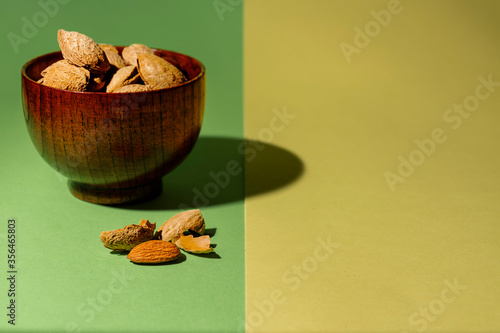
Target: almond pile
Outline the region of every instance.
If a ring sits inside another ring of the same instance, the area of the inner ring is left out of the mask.
[[[54,63],[41,72],[41,78],[38,83],[55,88],[76,91],[82,91],[116,93],[149,91],[177,86],[188,80],[175,60],[167,57],[163,58],[155,55],[154,51],[145,45],[139,44],[133,44],[124,48],[121,54],[115,46],[108,44],[98,44],[88,36],[74,31],[67,31],[60,29],[58,33],[58,42],[64,59]]]
[[[154,264],[167,262],[175,260],[180,256],[180,252],[179,248],[188,253],[201,254],[213,252],[210,241],[210,236],[204,235],[205,229],[205,221],[199,209],[195,209],[182,212],[174,216],[165,222],[155,233],[156,223],[151,223],[147,220],[141,220],[140,225],[130,224],[121,229],[109,231],[103,231],[100,236],[101,241],[106,248],[112,249],[118,251],[130,251],[126,257],[135,263],[148,264]]]

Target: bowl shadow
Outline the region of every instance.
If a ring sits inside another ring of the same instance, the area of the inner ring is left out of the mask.
[[[188,209],[219,205],[242,200],[246,197],[251,197],[287,186],[299,178],[303,174],[304,165],[301,159],[290,151],[275,145],[254,140],[225,137],[217,137],[205,136],[198,139],[191,153],[181,165],[162,179],[163,185],[163,191],[159,196],[149,201],[135,204],[116,206],[122,209],[147,210]]]

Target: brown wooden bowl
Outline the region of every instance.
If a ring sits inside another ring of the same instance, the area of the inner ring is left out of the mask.
[[[195,59],[179,53],[164,50],[154,49],[157,55],[174,59],[188,76],[188,82],[178,86],[154,91],[129,93],[79,92],[56,89],[39,84],[40,74],[43,69],[62,58],[61,52],[46,54],[27,62],[22,69],[22,95],[25,121],[33,143],[41,156],[47,163],[69,179],[68,185],[72,194],[81,200],[101,204],[120,204],[146,200],[160,194],[162,185],[161,178],[180,164],[190,152],[198,138],[204,114],[205,94],[205,69],[202,63]],[[124,47],[116,47],[121,51]]]

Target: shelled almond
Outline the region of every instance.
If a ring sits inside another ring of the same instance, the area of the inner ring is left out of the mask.
[[[133,248],[127,256],[127,258],[133,262],[137,263],[148,264],[155,264],[162,263],[175,260],[180,256],[180,250],[176,245],[169,242],[165,242],[160,240],[151,240],[140,244]]]

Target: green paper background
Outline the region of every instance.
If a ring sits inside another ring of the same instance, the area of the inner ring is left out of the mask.
[[[193,189],[202,190],[211,180],[209,172],[223,171],[228,161],[235,160],[243,167],[243,157],[236,150],[243,137],[242,82],[242,6],[237,6],[221,21],[210,1],[72,1],[58,5],[57,11],[16,53],[8,38],[10,32],[22,35],[23,16],[32,22],[33,16],[43,10],[38,1],[0,1],[1,14],[0,27],[0,61],[3,78],[0,82],[0,151],[2,158],[0,166],[0,268],[0,306],[1,310],[0,332],[63,331],[102,332],[216,332],[235,331],[245,317],[244,238],[244,172],[232,178],[230,183],[217,197],[201,208],[220,259],[187,255],[176,264],[157,266],[141,266],[130,263],[124,255],[113,254],[102,246],[98,237],[101,231],[119,228],[145,218],[159,225],[182,209],[183,205],[193,206]],[[160,197],[148,203],[119,208],[94,205],[73,198],[67,189],[66,180],[44,162],[34,149],[24,125],[20,89],[21,66],[36,56],[58,50],[56,33],[59,28],[78,31],[91,37],[98,42],[119,45],[138,43],[188,54],[202,61],[207,69],[207,96],[204,121],[200,137],[193,151],[183,164],[163,179],[164,189]],[[10,217],[17,220],[17,315],[15,328],[8,324],[6,315],[7,295],[7,221]]]

